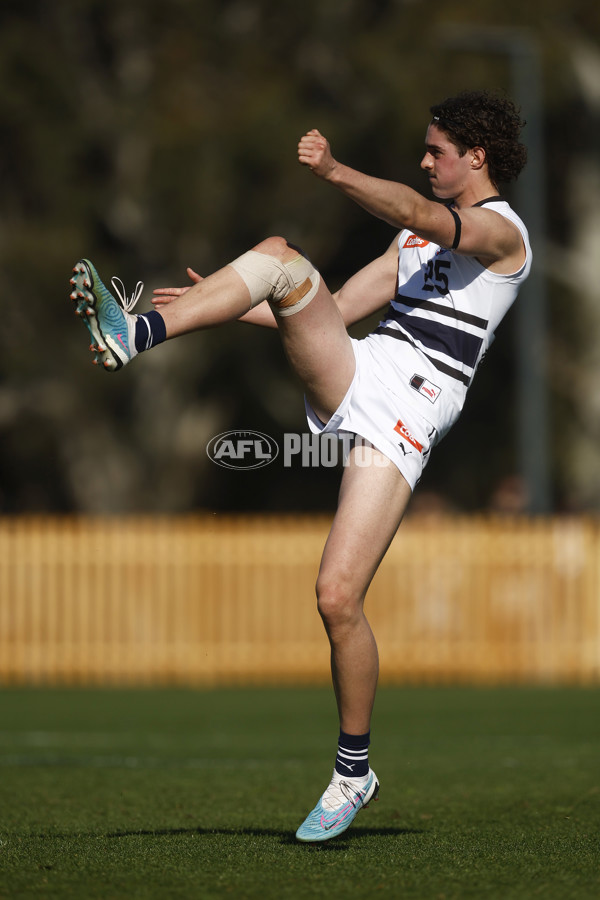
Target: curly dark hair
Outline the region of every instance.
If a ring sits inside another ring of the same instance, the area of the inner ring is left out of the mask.
[[[521,118],[520,112],[511,99],[486,91],[465,91],[456,96],[449,98],[429,108],[433,118],[432,122],[456,145],[462,157],[468,149],[478,146],[485,150],[490,180],[497,188],[499,183],[516,179],[527,162],[527,148],[519,140],[521,130],[525,123]]]

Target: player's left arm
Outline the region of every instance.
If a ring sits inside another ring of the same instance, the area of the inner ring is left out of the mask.
[[[154,307],[157,309],[170,303],[187,292],[192,287],[203,280],[203,277],[190,267],[185,270],[192,284],[182,287],[158,288],[154,289],[151,301]]]

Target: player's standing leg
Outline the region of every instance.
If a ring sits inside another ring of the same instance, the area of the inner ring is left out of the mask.
[[[363,604],[368,587],[402,519],[411,496],[411,489],[397,468],[375,448],[359,446],[351,451],[343,476],[337,512],[324,551],[317,583],[319,609],[330,641],[332,674],[340,721],[340,744],[332,781],[297,833],[298,839],[304,841],[323,841],[336,836],[346,830],[358,812],[377,796],[379,786],[375,775],[368,765],[368,748],[371,718],[378,677],[378,654],[374,636],[364,613]]]

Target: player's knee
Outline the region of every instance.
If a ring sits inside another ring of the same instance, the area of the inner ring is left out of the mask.
[[[272,237],[265,240],[230,264],[245,283],[251,297],[251,308],[266,299],[277,316],[293,315],[305,307],[316,295],[320,282],[320,275],[305,255],[281,237]]]
[[[301,252],[300,249],[289,244],[285,238],[281,236],[270,236],[252,248],[252,250],[271,256],[283,262],[291,258]]]
[[[343,578],[325,578],[319,577],[316,588],[318,609],[320,615],[328,631],[350,625],[360,616],[361,604],[360,599]]]

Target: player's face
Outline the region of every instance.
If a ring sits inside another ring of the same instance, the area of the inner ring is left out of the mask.
[[[426,151],[421,163],[421,167],[426,173],[430,181],[433,194],[438,198],[444,200],[457,199],[467,185],[472,171],[470,156],[468,152],[461,157],[455,144],[451,142],[445,133],[433,124],[429,124],[426,136]]]

